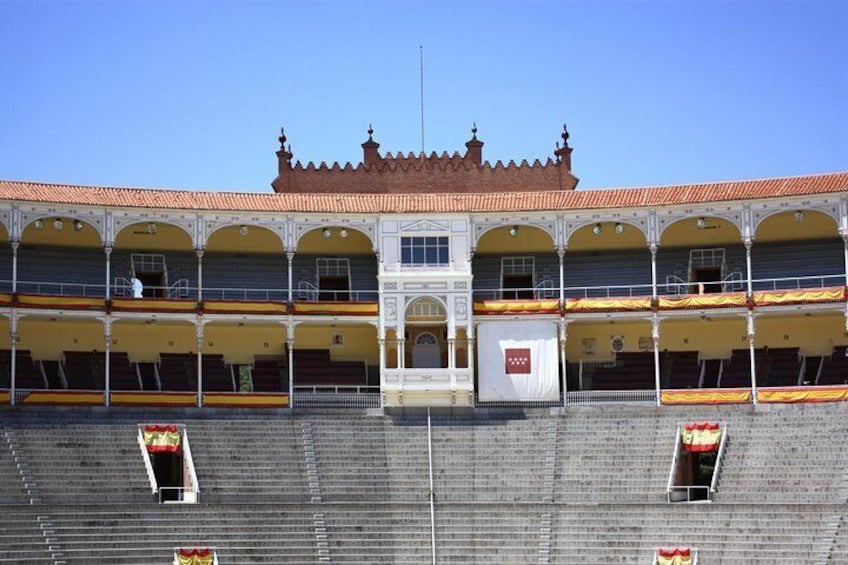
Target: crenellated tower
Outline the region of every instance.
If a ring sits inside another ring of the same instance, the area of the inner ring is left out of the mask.
[[[477,138],[477,126],[473,124],[471,139],[465,143],[466,151],[463,156],[458,152],[437,154],[389,152],[381,155],[379,151],[380,144],[373,138],[374,129],[369,125],[368,138],[362,145],[363,161],[355,165],[334,163],[332,165],[294,162],[290,145],[286,147],[286,136],[281,129],[278,157],[278,175],[271,184],[276,193],[379,193],[398,194],[421,193],[481,193],[574,190],[579,179],[571,173],[571,148],[568,144],[569,135],[564,125],[562,134],[563,146],[557,142],[553,158],[547,158],[544,163],[537,159],[532,164],[523,159],[520,163],[498,161],[493,164],[482,159],[484,142]]]

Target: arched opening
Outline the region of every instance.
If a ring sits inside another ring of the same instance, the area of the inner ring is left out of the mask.
[[[843,286],[845,282],[845,268],[843,242],[838,233],[836,222],[829,215],[813,210],[796,209],[784,211],[767,217],[756,226],[756,237],[752,252],[752,290],[777,290]]]
[[[701,216],[678,220],[666,227],[661,236],[657,257],[657,274],[659,294],[675,295],[731,292],[744,290],[747,275],[746,256],[739,229],[732,222],[720,217]]]
[[[377,262],[372,243],[366,234],[353,228],[341,226],[330,226],[313,229],[299,239],[293,265],[293,287],[295,291],[295,301],[354,302],[372,302],[377,300]]]
[[[277,301],[286,301],[288,288],[286,259],[282,240],[275,232],[260,226],[244,224],[224,227],[217,230],[209,236],[203,259],[203,300]]]
[[[113,296],[128,298],[189,298],[197,296],[197,258],[190,235],[180,227],[166,223],[149,221],[136,223],[126,226],[117,234],[111,259],[112,267]]]
[[[620,222],[602,222],[585,225],[575,230],[569,237],[568,250],[564,258],[564,292],[566,297],[575,298],[621,296],[642,296],[651,295],[651,263],[645,235],[639,228],[631,224]]]
[[[559,286],[559,263],[552,237],[542,229],[532,226],[516,224],[492,229],[484,233],[479,240],[472,260],[473,286],[475,299],[482,300],[517,299],[526,300],[555,297]]]
[[[438,300],[428,297],[423,297],[415,300],[408,306],[405,319],[406,343],[411,345],[406,352],[406,366],[410,368],[444,368],[448,367],[447,352],[447,317],[445,308]]]
[[[101,297],[105,296],[105,276],[106,260],[101,244],[100,234],[94,226],[80,219],[62,216],[52,216],[33,220],[23,230],[17,258],[17,290],[22,293]]]

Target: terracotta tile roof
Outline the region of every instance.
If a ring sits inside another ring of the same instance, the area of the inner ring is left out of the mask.
[[[848,171],[823,174],[781,178],[653,187],[563,191],[443,194],[318,194],[203,192],[151,189],[77,186],[19,181],[0,181],[0,200],[82,205],[210,211],[231,211],[349,213],[428,213],[569,210],[601,208],[640,207],[702,203],[828,193],[848,192]]]

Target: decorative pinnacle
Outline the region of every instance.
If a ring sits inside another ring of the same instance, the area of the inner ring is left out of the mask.
[[[477,129],[476,122],[473,122],[473,124],[471,130],[473,137],[472,139],[474,140],[478,139],[476,137]]]
[[[367,132],[369,136],[368,142],[369,141],[373,141],[372,134],[373,136],[374,131],[372,126],[373,125],[369,123],[369,126]]]
[[[280,141],[281,148],[285,149],[285,143],[287,139],[284,132],[284,128],[282,126],[280,129],[280,136],[278,137],[279,143]]]
[[[563,131],[561,135],[561,136],[563,140],[563,147],[567,148],[568,146],[569,133],[568,133],[566,124],[564,122],[563,127]]]

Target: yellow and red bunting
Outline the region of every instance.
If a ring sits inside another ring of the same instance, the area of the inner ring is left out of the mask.
[[[213,565],[214,557],[210,549],[196,549],[198,548],[186,549],[183,548],[178,550],[176,555],[179,565]]]
[[[724,404],[739,404],[750,403],[752,394],[751,389],[729,388],[722,389],[695,389],[663,390],[661,394],[661,404],[668,405],[705,404],[713,405]]]
[[[642,311],[651,310],[651,298],[649,297],[628,297],[606,298],[570,298],[565,300],[564,309],[566,313],[594,312]]]
[[[168,424],[170,425],[146,425],[143,431],[143,439],[149,453],[172,453],[180,451],[180,435],[177,429],[176,425]]]
[[[758,400],[762,403],[803,403],[826,402],[843,402],[848,401],[848,386],[835,386],[795,387],[779,387],[761,388],[758,392]]]
[[[660,548],[657,552],[657,560],[656,565],[692,565],[691,549],[687,548],[680,548],[666,549]]]
[[[696,422],[684,425],[682,436],[682,442],[684,449],[690,452],[711,452],[717,450],[719,445],[721,433],[719,424],[708,422]]]
[[[560,313],[559,300],[485,300],[483,301],[475,301],[473,304],[474,313],[484,315],[511,314],[517,314],[526,313],[539,314]]]

